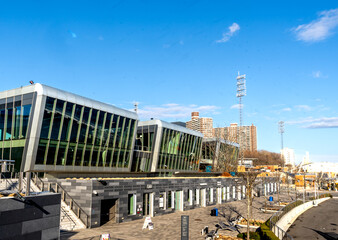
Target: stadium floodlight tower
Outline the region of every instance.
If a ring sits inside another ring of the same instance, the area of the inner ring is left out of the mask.
[[[284,162],[284,152],[283,141],[284,125],[284,121],[280,121],[278,122],[279,126],[279,132],[281,135],[281,157]]]
[[[237,133],[238,137],[238,141],[240,145],[239,148],[241,160],[241,164],[243,165],[243,156],[244,158],[243,147],[244,140],[243,138],[242,119],[243,118],[242,113],[242,97],[246,96],[246,75],[240,75],[239,71],[238,73],[237,80],[237,92],[236,97],[239,98],[239,127]]]

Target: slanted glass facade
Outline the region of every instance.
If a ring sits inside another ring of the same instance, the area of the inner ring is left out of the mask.
[[[151,166],[152,162],[155,143],[155,136],[157,132],[157,125],[147,125],[143,126],[138,126],[137,131],[135,142],[133,158],[131,171],[134,172],[150,172],[151,170]]]
[[[197,171],[199,166],[200,154],[201,151],[202,137],[167,128],[163,128],[161,142],[159,152],[159,158],[157,167],[159,171],[175,170],[192,171]]]
[[[30,120],[30,115],[34,97],[36,94],[30,93],[28,94],[23,94],[12,97],[4,98],[0,99],[0,158],[6,160],[15,160],[15,170],[20,172],[20,167],[22,159],[23,152],[26,142],[27,135],[27,131]]]
[[[35,164],[49,166],[53,165],[58,166],[90,167],[91,168],[97,167],[114,168],[128,168],[131,159],[134,136],[134,130],[136,126],[136,120],[123,116],[82,105],[50,97],[46,97],[46,102],[43,116],[40,136]]]

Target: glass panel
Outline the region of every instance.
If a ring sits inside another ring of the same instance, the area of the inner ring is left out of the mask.
[[[87,146],[86,150],[85,151],[83,166],[89,166],[90,158],[91,154],[92,146]]]
[[[81,113],[82,109],[82,106],[78,105],[76,105],[75,110],[73,122],[72,127],[70,139],[70,142],[76,142],[77,135],[80,122]],[[68,157],[66,158],[68,159]],[[66,161],[68,162],[68,160]]]
[[[46,164],[49,165],[54,165],[55,158],[56,148],[57,144],[51,143],[50,144],[48,150],[47,159]]]
[[[7,140],[11,139],[12,135],[12,122],[13,112],[13,108],[8,108],[7,111],[7,124],[5,136],[5,140]]]
[[[112,163],[112,167],[116,167],[117,162],[119,154],[118,156],[119,152],[119,150],[117,149],[118,150],[114,150],[113,158]]]
[[[125,155],[124,168],[128,168],[129,164],[130,151],[126,151]],[[150,170],[150,166],[148,166],[148,172]]]
[[[66,145],[64,144],[60,144],[58,151],[57,160],[56,165],[63,165],[64,167],[65,163],[65,155]]]
[[[128,145],[128,147],[129,151],[132,147],[133,142],[132,142],[134,139],[134,131],[136,122],[133,118],[131,121],[129,136]]]
[[[4,148],[3,153],[3,159],[8,160],[10,160],[10,148]]]
[[[128,132],[130,128],[129,123],[130,123],[130,119],[128,118],[126,118],[124,127],[122,139],[121,148],[124,148],[124,150],[127,146],[126,145],[129,132]]]
[[[11,152],[11,160],[15,160],[15,167],[14,165],[15,171],[19,172],[20,170],[22,158],[23,150],[25,148],[21,147],[12,147]]]
[[[105,124],[103,132],[102,147],[108,147],[107,143],[109,134],[109,130],[112,114],[108,113],[107,114]],[[113,140],[111,139],[110,139],[111,141]]]
[[[121,168],[124,166],[124,158],[125,150],[121,149],[119,153],[118,167]]]
[[[120,139],[121,141],[123,123],[125,118],[120,116],[120,118],[117,131],[116,141],[115,146],[117,146],[115,147],[120,146]]]
[[[75,145],[71,144],[68,149],[67,154],[67,155],[66,165],[71,165],[73,164],[74,154],[75,149]]]
[[[97,130],[95,140],[95,145],[100,145],[101,138],[103,130],[103,124],[104,120],[105,112],[100,111],[99,116],[99,118],[97,126]]]
[[[94,144],[95,130],[96,123],[97,119],[98,110],[94,109],[92,109],[92,111],[90,123],[87,139],[87,143],[92,144]]]
[[[28,123],[31,110],[31,104],[27,105],[22,106],[23,110],[22,111],[22,136],[19,138],[26,138],[27,131],[28,127]]]
[[[64,120],[61,133],[60,140],[62,141],[66,141],[70,130],[70,126],[72,113],[73,107],[74,104],[68,102],[66,105],[65,115],[64,116]]]
[[[98,150],[96,149],[94,149],[93,152],[92,157],[91,166],[96,166],[98,154]]]
[[[90,108],[86,107],[84,109],[82,121],[80,133],[79,140],[80,143],[84,143],[86,135],[88,120],[89,118]]]
[[[65,102],[61,100],[57,99],[56,107],[54,115],[53,124],[52,128],[51,137],[50,138],[54,140],[58,140],[60,128],[61,118],[62,120],[62,115],[64,104]]]
[[[115,143],[115,139],[117,124],[119,116],[118,115],[114,115],[113,118],[112,124],[111,127],[110,136],[109,147],[114,147]]]
[[[15,109],[15,116],[14,131],[14,135],[13,139],[19,139],[20,133],[20,127],[21,111],[21,106],[17,106]]]
[[[5,109],[1,109],[3,110],[0,110],[0,141],[4,140],[3,139],[4,131],[5,118],[5,114],[6,110]]]
[[[52,116],[53,107],[54,103],[54,98],[47,97],[46,102],[46,104],[44,114],[41,131],[40,138],[45,139],[49,138],[48,137],[50,125],[51,120]],[[28,117],[27,119],[27,124],[28,122]],[[25,109],[25,106],[24,107]],[[24,131],[23,132],[24,134]]]
[[[76,166],[81,166],[82,160],[83,145],[79,145],[76,152],[75,165]]]
[[[44,159],[46,150],[46,143],[45,143],[40,140],[38,147],[37,155],[36,160],[36,164],[42,164],[44,163]]]
[[[109,167],[110,165],[110,163],[112,155],[112,150],[109,149],[108,151],[105,160],[106,158],[106,162],[103,164],[105,167]]]

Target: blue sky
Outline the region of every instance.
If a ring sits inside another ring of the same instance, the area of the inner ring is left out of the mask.
[[[280,136],[278,132],[278,121],[285,121],[284,147],[294,148],[299,162],[307,150],[312,161],[338,161],[337,133],[338,123],[337,105],[338,47],[338,6],[337,1],[200,1],[14,1],[3,3],[0,9],[0,67],[1,91],[27,85],[30,80],[52,86],[128,109],[133,109],[133,102],[139,102],[140,119],[158,118],[168,121],[189,121],[191,111],[199,111],[201,117],[213,117],[215,128],[239,121],[236,93],[236,77],[238,71],[247,76],[247,95],[243,100],[244,123],[257,125],[258,148],[278,152],[280,148]]]

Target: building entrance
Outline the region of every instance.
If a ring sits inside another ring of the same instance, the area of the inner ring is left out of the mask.
[[[116,214],[116,210],[118,199],[109,199],[105,200],[101,200],[101,212],[100,221],[100,225],[102,225],[108,222],[113,221],[111,222],[116,222],[115,216]]]
[[[143,196],[143,215],[148,216],[149,216],[153,217],[154,213],[153,215],[154,196],[154,193],[144,193]]]

